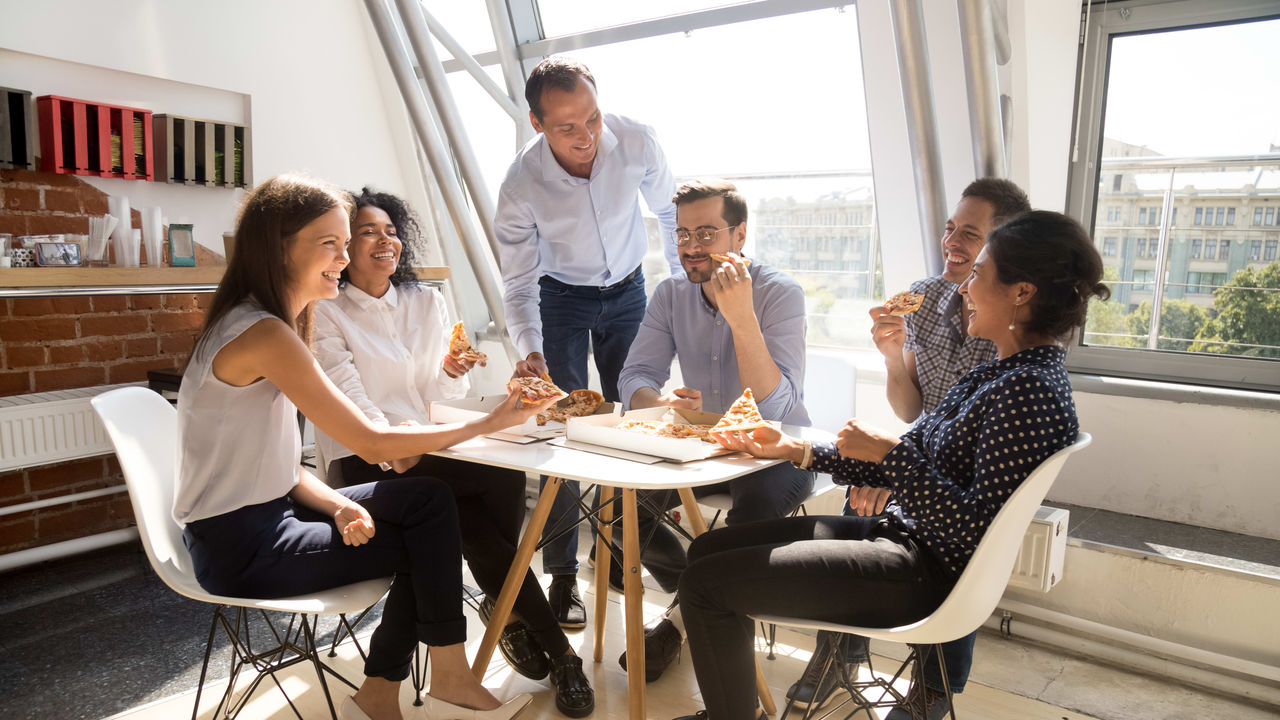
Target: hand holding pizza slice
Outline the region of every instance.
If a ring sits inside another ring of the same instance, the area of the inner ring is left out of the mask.
[[[448,352],[449,356],[457,360],[484,365],[487,360],[487,355],[475,349],[471,344],[464,329],[463,322],[459,321],[453,327],[450,335]]]
[[[889,311],[888,314],[894,316],[903,316],[910,314],[919,310],[923,303],[925,298],[925,294],[918,294],[905,291],[896,294],[886,300],[883,306]]]
[[[712,253],[708,253],[709,258],[718,263],[729,262],[733,257],[737,257],[741,261],[744,266],[748,266],[752,263],[749,258],[738,255]]]
[[[594,390],[586,389],[581,389],[570,392],[567,398],[562,400],[538,414],[537,419],[537,425],[544,425],[547,421],[566,422],[569,417],[579,417],[593,415],[604,401],[604,396]]]
[[[512,378],[507,385],[508,392],[519,392],[524,404],[533,405],[539,405],[566,397],[568,394],[555,385],[544,375],[543,377],[526,377]]]
[[[743,393],[731,406],[725,413],[717,424],[712,427],[711,433],[722,433],[740,431],[748,431],[764,427],[769,427],[768,423],[763,419],[755,402],[750,388],[745,388]]]

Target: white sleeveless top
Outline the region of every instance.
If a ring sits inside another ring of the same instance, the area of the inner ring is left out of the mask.
[[[212,328],[192,358],[182,378],[178,402],[179,463],[173,517],[180,524],[215,516],[243,507],[276,499],[288,494],[297,482],[301,445],[295,405],[273,384],[263,378],[245,387],[234,387],[214,377],[211,361],[223,347],[259,321],[276,317],[247,301],[233,308]]]

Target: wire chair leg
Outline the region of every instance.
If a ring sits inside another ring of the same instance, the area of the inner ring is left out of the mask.
[[[209,633],[207,639],[205,652],[192,711],[192,720],[197,720],[199,704],[211,656],[214,639],[218,625],[219,615],[219,609],[215,609],[211,620]]]

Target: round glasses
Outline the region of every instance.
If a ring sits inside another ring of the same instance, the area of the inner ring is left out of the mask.
[[[700,245],[707,245],[711,243],[715,237],[716,233],[734,228],[738,224],[734,224],[721,228],[714,228],[706,226],[696,228],[692,230],[680,228],[669,231],[670,236],[674,239],[676,245],[682,247],[690,244],[695,241]]]

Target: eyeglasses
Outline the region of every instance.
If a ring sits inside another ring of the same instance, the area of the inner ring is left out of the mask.
[[[682,228],[669,231],[670,236],[673,238],[677,245],[682,247],[688,245],[694,240],[701,245],[708,245],[714,238],[716,233],[734,228],[738,225],[734,224],[722,228],[698,227],[691,231]]]

